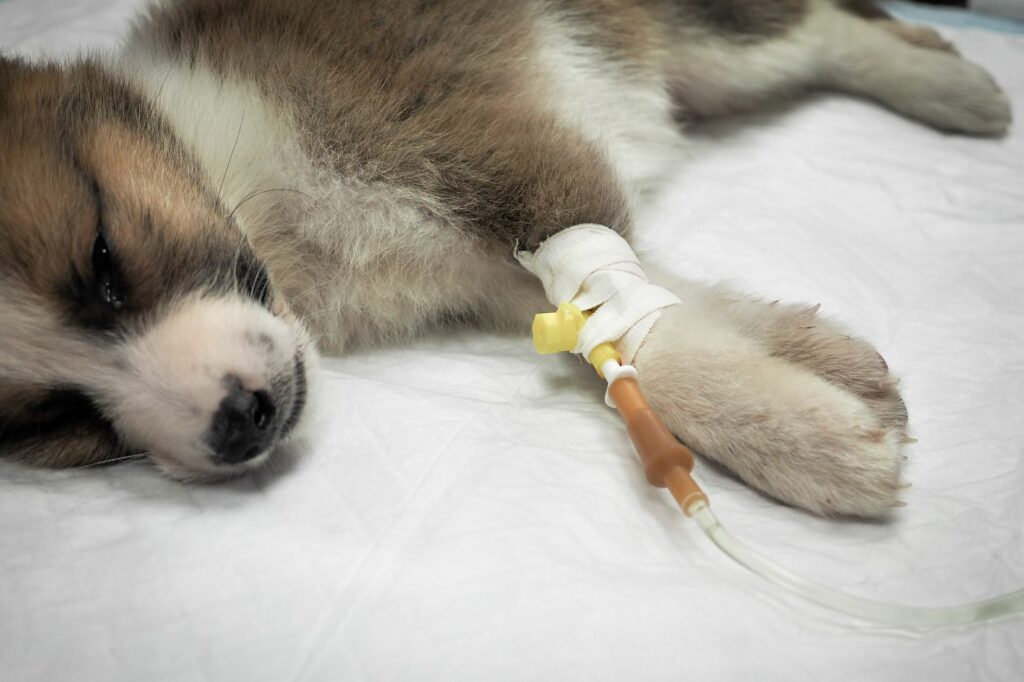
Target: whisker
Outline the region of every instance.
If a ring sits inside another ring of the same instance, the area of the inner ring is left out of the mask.
[[[175,67],[172,64],[167,70],[161,82],[161,84],[153,100],[154,104],[159,104],[161,98],[170,76]]]
[[[238,266],[244,244],[244,237],[239,239],[239,243],[234,252],[230,275],[232,283],[231,289],[236,292],[240,290],[239,274],[239,270]]]
[[[85,469],[117,463],[142,459],[148,456],[149,452],[141,452],[98,461],[72,468],[78,470]]]
[[[245,110],[243,109],[240,122],[231,152],[224,171],[218,192],[218,197],[223,196],[223,191],[229,169],[236,151],[245,119]]]
[[[289,188],[272,188],[270,189],[258,190],[250,193],[241,200],[239,202],[231,212],[228,217],[230,221],[236,212],[246,203],[250,200],[264,194],[272,192],[290,192],[299,194],[310,198],[309,194],[300,190]]]

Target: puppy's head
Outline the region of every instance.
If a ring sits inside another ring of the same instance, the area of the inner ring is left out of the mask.
[[[0,452],[49,466],[76,466],[143,451],[168,473],[181,478],[215,478],[237,473],[262,462],[298,423],[306,399],[306,364],[313,351],[307,334],[276,295],[266,270],[193,159],[147,102],[121,81],[90,61],[70,66],[29,66],[0,56]]]

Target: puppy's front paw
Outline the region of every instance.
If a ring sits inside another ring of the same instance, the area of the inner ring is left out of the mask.
[[[711,319],[696,320],[697,311],[681,305],[666,310],[635,358],[644,391],[674,433],[694,449],[727,466],[749,485],[781,500],[823,515],[881,516],[898,503],[902,431],[886,422],[878,408],[868,400],[802,366],[768,352],[763,344],[733,330],[715,325]],[[858,381],[868,381],[858,372]]]

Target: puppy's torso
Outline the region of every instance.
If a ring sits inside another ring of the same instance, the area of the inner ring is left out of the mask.
[[[185,2],[152,12],[135,30],[121,57],[121,68],[141,86],[195,154],[292,305],[327,351],[408,335],[432,323],[468,319],[499,327],[521,326],[543,301],[539,287],[511,258],[511,242],[525,243],[551,229],[594,218],[592,195],[602,196],[598,209],[611,225],[628,228],[627,211],[677,158],[682,144],[658,60],[663,38],[647,11],[632,2],[590,15],[584,2],[558,8],[545,3],[462,1],[427,3],[279,3]],[[551,159],[592,157],[589,173],[572,167],[556,185],[561,194],[539,199],[560,203],[561,225],[536,216],[547,209],[522,188],[529,178],[562,171],[537,164],[534,150],[520,149],[523,140],[534,140]],[[584,192],[589,204],[574,211],[571,201]],[[634,25],[633,33],[623,34],[615,23]]]

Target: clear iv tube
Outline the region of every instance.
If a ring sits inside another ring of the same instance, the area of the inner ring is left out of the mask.
[[[987,600],[949,607],[915,607],[884,603],[853,596],[808,580],[764,558],[733,536],[720,524],[708,505],[707,497],[690,475],[694,462],[693,454],[675,438],[646,402],[641,393],[633,370],[620,366],[613,360],[608,360],[603,368],[604,377],[609,381],[609,396],[626,423],[628,433],[644,466],[647,480],[656,486],[667,487],[685,514],[694,518],[712,541],[729,556],[750,570],[778,585],[821,605],[870,621],[908,628],[932,628],[972,624],[1016,614],[1024,614],[1024,589]]]
[[[804,578],[766,559],[728,532],[719,522],[705,501],[697,501],[686,510],[698,524],[712,542],[738,563],[769,581],[820,605],[864,619],[893,626],[912,628],[933,628],[973,624],[1024,613],[1024,590],[1019,590],[986,600],[948,607],[924,607],[899,605],[875,601],[847,594]]]
[[[986,600],[948,607],[920,607],[884,603],[847,594],[804,578],[766,559],[736,538],[721,525],[710,509],[706,496],[690,475],[694,465],[694,455],[674,437],[647,403],[640,391],[635,368],[621,364],[621,358],[611,343],[603,343],[594,348],[587,359],[609,384],[607,401],[621,413],[651,485],[668,488],[685,514],[694,518],[705,533],[721,550],[744,567],[777,585],[820,605],[866,620],[908,629],[925,629],[976,624],[1004,617],[1024,614],[1024,590],[1019,590]],[[533,328],[534,346],[542,353],[569,351],[576,347],[578,330],[589,316],[570,303],[562,303],[556,312],[536,315]]]

